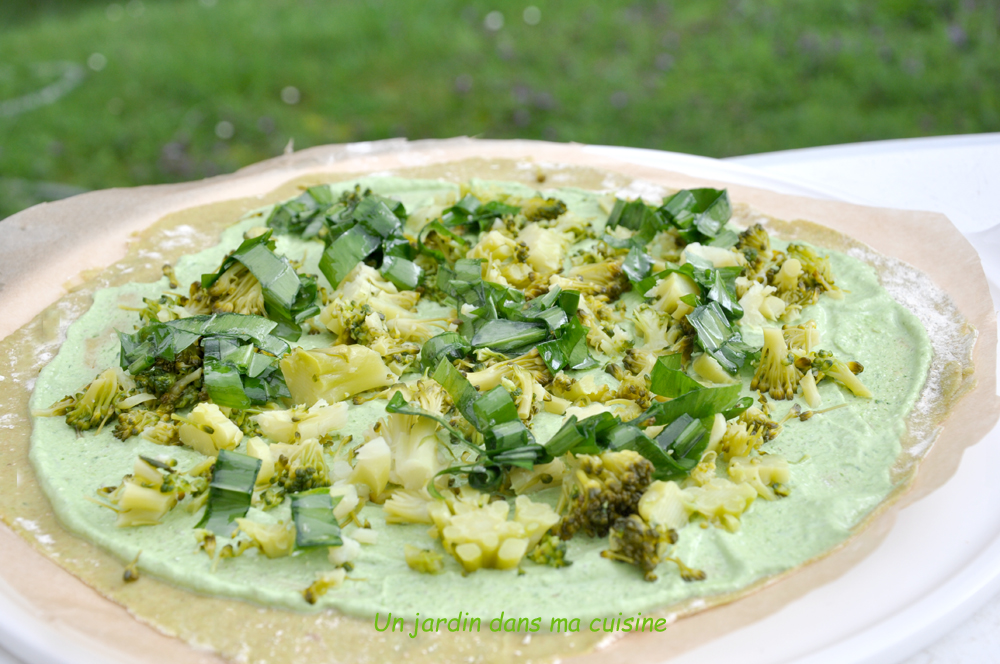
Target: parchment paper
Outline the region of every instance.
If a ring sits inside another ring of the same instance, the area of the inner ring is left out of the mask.
[[[27,478],[26,399],[38,365],[54,350],[67,319],[86,305],[95,274],[99,281],[158,279],[163,262],[214,243],[216,233],[249,209],[296,195],[301,185],[387,172],[410,177],[444,177],[459,181],[474,177],[523,181],[540,187],[577,186],[659,196],[666,189],[700,186],[728,187],[732,199],[780,219],[813,221],[841,231],[885,254],[915,265],[950,295],[956,307],[980,334],[974,350],[975,377],[957,377],[969,390],[954,408],[910,490],[894,506],[877,515],[864,532],[836,552],[739,601],[682,619],[664,634],[632,636],[601,644],[598,653],[582,656],[581,661],[657,661],[768,614],[819,585],[834,580],[877,546],[892,524],[897,509],[936,489],[955,472],[963,450],[980,439],[996,423],[998,408],[995,386],[996,321],[982,269],[971,246],[942,214],[870,208],[785,195],[611,161],[589,155],[578,146],[531,142],[456,139],[410,143],[402,141],[314,148],[254,165],[231,175],[188,184],[96,192],[33,208],[0,223],[5,242],[0,252],[0,339],[30,323],[54,344],[36,349],[16,348],[11,338],[0,342],[0,377],[19,386],[11,391],[0,381],[0,435],[4,461],[0,470],[0,513],[24,539],[0,527],[0,580],[25,598],[30,611],[66,630],[94,639],[123,659],[153,662],[218,661],[217,657],[169,637],[133,619],[116,601],[171,632],[199,642],[198,625],[211,616],[274,613],[238,601],[193,597],[147,577],[127,586],[120,581],[121,563],[65,533],[46,512],[45,498]],[[361,622],[343,618],[278,612],[303,662],[328,660],[327,633],[347,637]],[[453,656],[475,655],[487,661],[506,661],[520,651],[521,637],[486,642],[463,637],[450,638]],[[557,653],[583,653],[597,643],[581,634],[579,638],[541,641],[521,654],[546,659]],[[268,648],[284,647],[280,638],[255,642],[222,639],[211,644],[229,658],[266,656]],[[396,651],[394,643],[370,642],[342,650],[334,659],[352,660],[367,654],[372,660],[417,655]],[[100,272],[128,254],[131,235],[155,225],[159,251],[132,245],[127,276],[120,267]],[[159,614],[142,603],[153,587],[167,598]],[[63,569],[85,577],[116,602],[109,601]],[[183,234],[169,231],[197,219],[201,226]],[[61,567],[50,561],[57,540]],[[163,611],[177,619],[163,621]]]

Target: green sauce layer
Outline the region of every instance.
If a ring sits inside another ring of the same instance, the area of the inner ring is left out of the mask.
[[[803,311],[800,321],[817,320],[822,347],[864,364],[863,380],[876,397],[862,400],[826,380],[820,387],[824,409],[847,401],[850,405],[802,422],[792,419],[765,450],[783,455],[792,465],[789,497],[770,502],[758,498],[742,517],[742,527],[735,533],[693,522],[681,530],[677,553],[688,565],[706,571],[705,582],[683,583],[670,563],[661,565],[658,582],[647,583],[636,568],[599,557],[608,541],[578,535],[569,542],[570,568],[555,569],[524,561],[522,573],[485,569],[464,577],[457,562],[446,556],[446,572],[432,577],[409,570],[403,556],[404,543],[437,548],[424,525],[385,525],[380,506],[366,506],[361,514],[379,534],[378,544],[364,547],[348,582],[322,597],[314,608],[333,608],[365,618],[391,611],[394,616],[453,617],[464,611],[480,617],[509,616],[586,618],[623,613],[626,617],[693,598],[727,594],[819,557],[849,537],[853,529],[895,489],[889,473],[898,455],[907,417],[923,386],[932,355],[929,337],[915,316],[891,299],[872,267],[838,252],[828,252],[839,286],[850,293],[840,301],[826,297]],[[177,507],[157,526],[116,528],[114,513],[88,500],[99,487],[117,485],[132,468],[137,455],[173,457],[183,469],[204,458],[186,447],[161,447],[136,436],[123,443],[112,436],[111,427],[78,436],[61,418],[35,418],[30,455],[57,515],[69,529],[129,562],[141,552],[139,569],[194,591],[233,597],[300,610],[311,610],[300,594],[320,573],[332,569],[323,550],[272,560],[251,551],[238,558],[222,560],[213,571],[211,558],[199,550],[191,531],[201,516]],[[119,307],[139,305],[142,297],[156,297],[167,288],[165,281],[98,291],[91,309],[70,327],[65,345],[38,378],[31,407],[43,408],[89,383],[99,371],[118,363],[118,342],[114,330],[132,331],[137,315]],[[263,224],[263,212],[227,229],[218,246],[181,260],[174,269],[184,285],[215,269],[250,226]],[[410,211],[432,202],[434,196],[458,190],[444,182],[377,178],[358,181],[380,194],[400,198]],[[362,442],[364,431],[384,413],[384,400],[351,407],[351,421],[341,433]],[[278,237],[278,251],[296,260],[305,256],[305,271],[317,274],[322,245]],[[580,216],[606,217],[595,193],[561,189],[555,194]],[[560,417],[539,413],[533,428],[541,443],[558,427]],[[290,518],[288,504],[253,516],[262,521]],[[303,346],[329,346],[330,335],[304,336]],[[779,418],[793,402],[778,402],[774,415]],[[534,495],[555,504],[557,490]],[[335,185],[335,191],[355,186],[353,181]]]

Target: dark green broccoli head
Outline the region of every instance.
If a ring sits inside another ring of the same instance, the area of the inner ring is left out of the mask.
[[[657,580],[655,569],[664,559],[661,554],[666,545],[674,544],[677,540],[677,534],[674,530],[650,525],[637,514],[617,519],[611,528],[609,537],[610,549],[601,552],[602,557],[632,564],[642,570],[647,581]]]
[[[569,566],[573,562],[566,560],[567,544],[552,533],[548,531],[539,542],[527,555],[528,559],[538,564],[558,568]]]
[[[564,515],[556,530],[561,539],[569,539],[580,530],[592,537],[602,537],[607,535],[611,527],[618,519],[635,513],[641,496],[651,481],[654,468],[650,461],[634,451],[606,452],[599,456],[582,455],[575,458],[575,466],[564,479],[560,510]]]

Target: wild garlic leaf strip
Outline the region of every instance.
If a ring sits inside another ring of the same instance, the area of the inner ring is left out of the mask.
[[[438,286],[454,304],[459,313],[459,332],[468,343],[465,355],[476,349],[485,348],[508,355],[521,354],[536,347],[549,369],[554,372],[563,369],[585,369],[596,365],[586,345],[587,328],[581,323],[577,314],[581,294],[554,287],[543,295],[528,301],[520,291],[482,280],[482,259],[461,259],[451,268],[445,265],[438,266]],[[440,358],[446,356],[457,359],[462,348],[451,332],[446,337],[422,352],[422,366],[429,369]]]
[[[340,526],[332,510],[343,496],[332,497],[328,488],[323,487],[293,494],[291,498],[291,511],[296,530],[296,540],[295,544],[297,549],[307,549],[321,547],[342,546],[342,542]]]
[[[218,535],[229,536],[237,526],[236,519],[245,517],[250,507],[257,475],[261,466],[261,460],[242,454],[220,449],[214,468],[209,490],[208,500],[203,517],[195,528],[204,528]]]
[[[289,351],[289,343],[271,334],[279,324],[262,317],[231,313],[197,316],[148,325],[132,334],[119,333],[121,345],[120,365],[140,381],[159,384],[160,380],[177,382],[172,370],[181,354],[188,356],[193,367],[200,364],[202,373],[198,375],[210,399],[219,405],[243,409],[289,396],[282,373],[278,370],[277,359]]]
[[[373,194],[369,189],[362,193],[357,189],[341,196],[339,202],[330,207],[325,214],[327,229],[323,236],[327,244],[319,265],[321,271],[335,289],[360,261],[374,259],[380,267],[381,274],[400,289],[411,290],[418,286],[423,276],[423,270],[412,261],[419,252],[403,234],[403,223],[408,216],[402,203]]]
[[[228,270],[236,263],[241,263],[259,282],[262,290],[267,317],[279,324],[273,334],[294,341],[301,336],[301,322],[319,313],[317,286],[313,277],[298,275],[288,259],[275,253],[275,242],[271,239],[272,229],[258,236],[247,239],[224,260],[217,272],[202,275],[201,288],[208,289]]]

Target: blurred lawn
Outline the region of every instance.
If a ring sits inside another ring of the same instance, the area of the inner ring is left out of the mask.
[[[1000,130],[1000,0],[811,0],[702,0],[698,2],[458,2],[450,0],[143,0],[113,3],[78,0],[1,0],[0,5],[0,217],[74,187],[93,188],[186,180],[229,171],[278,154],[291,138],[297,147],[404,136],[412,139],[464,135],[626,145],[723,156],[855,141]]]

